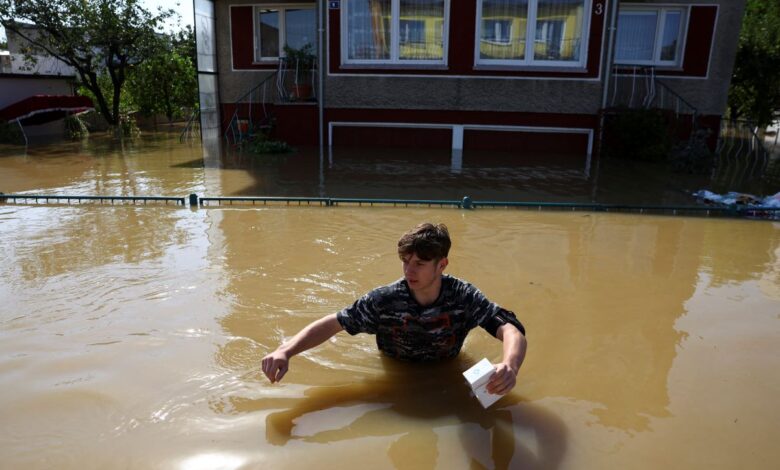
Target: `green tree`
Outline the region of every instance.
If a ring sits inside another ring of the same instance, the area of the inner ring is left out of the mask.
[[[159,49],[156,53],[142,64],[133,68],[128,84],[132,99],[140,112],[147,115],[160,113],[165,114],[169,121],[181,116],[183,108],[197,106],[197,86],[196,71],[189,53],[189,41],[181,41],[181,34],[176,34],[168,37],[163,48]],[[189,35],[194,51],[194,36]]]
[[[173,10],[159,10],[155,13],[149,12],[140,5],[138,0],[0,0],[0,18],[7,31],[17,34],[32,45],[31,54],[43,54],[53,56],[75,69],[81,85],[90,91],[96,102],[98,110],[112,127],[120,124],[120,106],[122,89],[126,82],[130,68],[141,64],[157,50],[160,39],[158,34],[163,22],[175,14]],[[101,87],[101,77],[104,73],[110,81],[110,87]],[[29,27],[19,22],[33,23],[35,29]]]
[[[780,1],[748,0],[740,34],[738,51],[728,99],[731,118],[746,117],[762,128],[772,122],[774,112],[780,109]]]

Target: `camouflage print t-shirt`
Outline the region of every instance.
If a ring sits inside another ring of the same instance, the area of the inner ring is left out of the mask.
[[[473,285],[453,277],[444,275],[442,279],[441,293],[432,305],[422,306],[415,300],[404,279],[373,290],[359,299],[351,306],[339,312],[337,318],[342,327],[350,334],[367,333],[376,335],[377,347],[388,356],[409,361],[428,361],[453,357],[458,354],[469,331],[479,325],[494,336],[501,325],[511,323],[524,333],[524,328],[511,311],[506,310],[491,302]]]

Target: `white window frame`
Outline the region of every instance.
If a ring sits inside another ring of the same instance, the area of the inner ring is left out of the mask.
[[[348,0],[341,3],[341,59],[342,65],[402,65],[425,66],[446,66],[448,58],[450,18],[450,0],[444,0],[444,10],[442,38],[443,50],[442,59],[430,60],[400,59],[400,0],[391,0],[391,46],[389,59],[350,59],[348,55],[349,51],[349,38],[348,11],[350,3]]]
[[[615,55],[615,64],[622,65],[638,65],[655,66],[667,68],[673,68],[682,67],[689,26],[690,10],[688,6],[680,5],[627,4],[621,4],[618,14],[618,29],[620,28],[619,15],[624,12],[643,13],[657,13],[655,41],[653,47],[653,59],[649,60],[620,60]],[[675,56],[675,60],[669,61],[660,60],[660,56],[662,51],[662,43],[665,32],[666,23],[665,19],[668,12],[678,12],[681,14],[678,35],[678,43]],[[617,41],[615,44],[615,51],[617,51]]]
[[[578,61],[569,61],[561,60],[557,61],[534,59],[534,49],[536,42],[536,35],[538,4],[538,0],[528,0],[528,13],[526,28],[524,59],[481,59],[480,54],[483,0],[477,0],[475,39],[475,66],[501,66],[543,68],[585,68],[587,61],[593,0],[584,0],[584,11],[582,28],[583,34],[580,46],[580,55]]]
[[[284,48],[286,44],[286,10],[296,10],[309,9],[314,10],[316,20],[316,3],[286,3],[284,4],[262,4],[253,6],[253,19],[254,63],[265,63],[278,61],[280,57],[284,57]],[[276,10],[279,14],[279,50],[277,56],[261,56],[261,41],[259,23],[259,13],[263,10]],[[316,36],[314,41],[312,41],[312,45],[316,48]],[[317,25],[315,19],[315,37]]]

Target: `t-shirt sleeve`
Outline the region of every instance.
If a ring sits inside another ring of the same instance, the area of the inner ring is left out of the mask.
[[[471,327],[480,326],[493,336],[496,337],[498,329],[505,324],[509,323],[516,327],[524,336],[526,334],[525,329],[521,322],[518,320],[513,312],[503,308],[487,299],[481,291],[472,285],[467,285],[465,289],[465,295],[468,300],[471,322]]]
[[[346,332],[353,336],[360,333],[376,334],[378,315],[372,293],[368,293],[357,300],[350,306],[337,313],[337,319]]]

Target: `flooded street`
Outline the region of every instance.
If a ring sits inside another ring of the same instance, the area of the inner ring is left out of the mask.
[[[0,468],[160,468],[164,469],[315,468],[539,468],[544,469],[773,468],[780,459],[776,438],[780,423],[780,224],[766,221],[487,209],[242,206],[193,209],[170,205],[0,205]],[[260,195],[474,199],[691,204],[689,191],[705,188],[707,181],[688,177],[670,181],[648,173],[633,186],[618,164],[587,173],[583,162],[567,160],[510,166],[505,156],[492,155],[479,167],[466,154],[455,168],[449,154],[364,156],[357,151],[253,159],[237,152],[216,156],[168,135],[123,145],[98,140],[37,148],[0,155],[0,191],[7,193],[200,196]],[[472,398],[460,373],[482,358],[501,360],[501,344],[480,329],[473,330],[457,360],[437,365],[400,364],[380,357],[372,336],[341,333],[323,345],[292,359],[290,372],[280,384],[270,385],[260,371],[260,359],[311,321],[344,308],[367,291],[402,277],[394,246],[400,233],[426,220],[447,223],[454,241],[447,273],[472,281],[491,299],[515,312],[528,331],[529,351],[514,390],[486,411]]]

